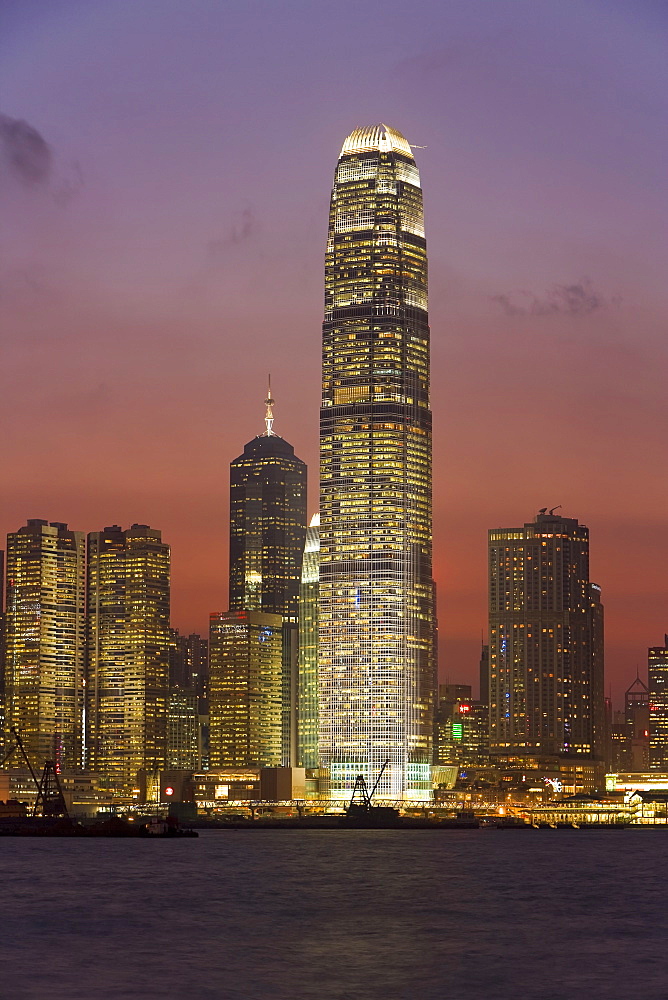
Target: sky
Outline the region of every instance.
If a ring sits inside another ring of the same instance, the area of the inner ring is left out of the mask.
[[[557,506],[590,528],[591,578],[601,585],[606,612],[607,685],[617,700],[667,631],[666,329],[668,10],[660,0],[340,0],[335,4],[272,0],[6,0],[0,8],[0,211],[4,220],[0,265],[0,459],[5,484],[0,496],[0,537],[36,516],[89,532],[110,524],[149,523],[172,545],[172,619],[180,630],[206,632],[209,613],[226,608],[229,463],[263,427],[266,377],[271,372],[277,430],[310,467],[310,511],[317,509],[318,421],[324,250],[331,179],[343,139],[356,127],[385,121],[414,143],[423,186],[430,269],[434,430],[434,549],[441,679],[477,684],[478,656],[487,616],[487,530],[530,522],[539,508]]]

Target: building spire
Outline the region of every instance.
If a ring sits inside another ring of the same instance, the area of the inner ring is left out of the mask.
[[[271,393],[271,377],[269,373],[268,378],[268,392],[265,401],[265,411],[266,437],[275,436],[273,430],[273,421],[274,423],[273,410],[274,400]]]

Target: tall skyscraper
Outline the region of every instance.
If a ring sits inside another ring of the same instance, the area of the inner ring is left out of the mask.
[[[496,529],[489,532],[489,588],[490,732],[492,752],[512,751],[604,757],[603,632],[603,610],[600,600],[600,589],[589,581],[589,530],[576,520],[541,511],[531,523],[517,529]]]
[[[282,726],[283,730],[282,762],[294,765],[297,751],[296,719],[298,636],[298,604],[301,568],[306,530],[306,503],[307,469],[290,444],[274,432],[273,400],[270,388],[265,403],[265,432],[246,444],[242,455],[235,459],[230,465],[230,570],[229,599],[230,610],[258,611],[283,616]]]
[[[654,769],[668,771],[668,635],[664,635],[664,647],[649,647],[648,652],[648,662],[650,737],[650,766]]]
[[[126,531],[115,525],[88,535],[88,722],[90,766],[100,773],[103,786],[122,795],[130,794],[140,769],[151,771],[165,768],[167,747],[167,714],[170,636],[170,548],[162,541],[161,532],[144,525],[136,524]]]
[[[361,773],[373,784],[386,759],[389,763],[377,792],[382,797],[420,799],[430,795],[435,667],[433,650],[434,592],[432,577],[431,420],[429,393],[429,331],[427,309],[427,263],[420,179],[409,143],[399,132],[382,124],[354,130],[344,142],[336,168],[331,199],[325,269],[325,317],[323,325],[323,387],[321,422],[319,693],[321,762],[330,769],[332,796],[339,799]]]
[[[298,620],[298,601],[301,566],[306,529],[306,495],[307,467],[294,453],[294,448],[273,430],[273,400],[270,390],[266,401],[265,432],[252,439],[230,466],[230,539],[229,604],[231,610],[245,609],[281,615],[286,621],[296,624]]]
[[[282,758],[282,680],[283,622],[280,615],[244,610],[222,612],[210,615],[210,684],[209,707],[210,731],[210,769],[236,766],[279,766]]]
[[[83,533],[69,530],[67,524],[34,519],[7,537],[6,646],[5,669],[6,727],[19,730],[34,769],[41,767],[46,759],[53,759],[58,770],[79,768],[82,764],[83,689],[85,657],[85,599],[84,538]],[[13,766],[24,766],[16,753],[12,759]]]
[[[319,514],[312,518],[306,534],[299,598],[299,660],[298,683],[298,751],[296,764],[313,769],[318,766],[318,617],[319,593]]]

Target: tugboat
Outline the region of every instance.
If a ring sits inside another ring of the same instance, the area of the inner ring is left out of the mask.
[[[370,792],[363,775],[357,775],[351,799],[345,814],[339,821],[341,826],[362,829],[395,828],[402,826],[399,810],[391,806],[378,806],[372,804],[372,799],[377,789],[383,774],[390,761],[386,760],[381,769],[373,788]]]

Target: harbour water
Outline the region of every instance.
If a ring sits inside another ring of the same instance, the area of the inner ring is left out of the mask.
[[[210,1000],[493,1000],[664,1000],[668,997],[667,894],[668,830],[586,831],[571,830],[477,831],[260,830],[256,831],[203,831],[197,840],[174,841],[1,838],[0,872],[3,895],[0,976],[0,995],[7,1000],[120,1000],[142,998]]]

